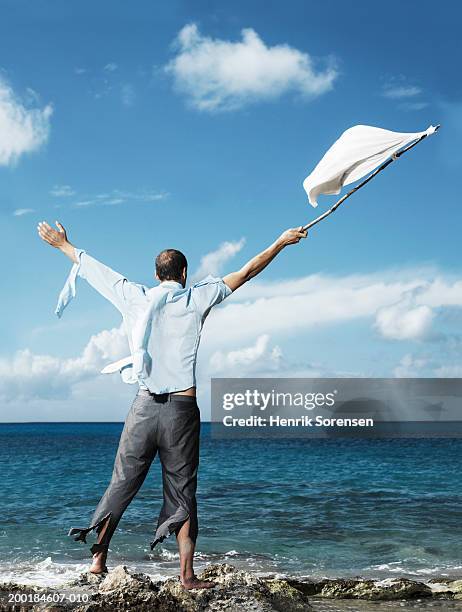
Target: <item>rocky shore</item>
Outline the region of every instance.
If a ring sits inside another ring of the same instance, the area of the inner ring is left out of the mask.
[[[314,610],[330,612],[346,610],[351,611],[425,609],[462,610],[462,580],[433,579],[425,583],[402,578],[377,581],[361,579],[338,579],[314,581],[269,577],[260,577],[227,564],[210,566],[200,574],[200,578],[211,580],[217,584],[215,588],[202,591],[185,591],[177,579],[169,579],[163,582],[154,582],[146,575],[132,572],[124,566],[119,566],[102,576],[84,573],[77,579],[55,589],[6,583],[0,585],[0,610],[9,612],[36,611],[46,610],[56,612],[106,612],[118,610],[172,612],[226,611],[231,612],[296,612]]]

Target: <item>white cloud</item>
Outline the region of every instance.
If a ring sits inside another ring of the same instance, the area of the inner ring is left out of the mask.
[[[381,92],[382,96],[389,99],[401,103],[397,106],[400,110],[409,111],[418,111],[428,107],[428,102],[418,98],[424,94],[424,90],[420,87],[408,82],[407,78],[403,75],[399,75],[389,79],[383,86]]]
[[[462,365],[458,364],[448,364],[434,369],[434,375],[439,378],[462,378]]]
[[[35,209],[27,208],[20,208],[13,211],[13,216],[23,216],[31,213],[35,211]]]
[[[5,80],[0,77],[0,165],[8,166],[14,164],[24,154],[38,150],[47,142],[50,130],[50,120],[52,113],[51,104],[41,108],[26,106]]]
[[[392,99],[397,99],[412,98],[417,96],[422,93],[422,89],[416,86],[408,85],[400,85],[386,84],[383,89],[383,96]]]
[[[116,190],[112,190],[111,192],[85,196],[85,199],[74,202],[73,206],[78,208],[96,206],[111,206],[123,204],[128,202],[153,203],[166,199],[170,195],[167,191],[159,192],[151,190],[142,190],[135,192]]]
[[[224,265],[242,249],[245,243],[245,239],[241,238],[239,241],[229,242],[230,241],[224,242],[215,250],[203,256],[200,261],[198,268],[192,276],[192,282],[200,280],[209,274],[216,276],[220,275]]]
[[[288,338],[324,326],[331,326],[359,320],[370,321],[384,338],[402,340],[433,340],[440,335],[436,328],[440,310],[449,307],[462,307],[462,282],[457,279],[445,278],[434,270],[385,271],[379,274],[342,276],[312,275],[287,281],[265,282],[253,280],[230,296],[221,307],[212,311],[205,329],[205,336],[213,351],[217,343],[241,343],[269,332],[274,336]]]
[[[116,205],[124,203],[125,200],[124,199],[119,197],[114,197],[116,198],[110,198],[104,201],[105,204],[108,205]]]
[[[429,335],[434,317],[433,311],[427,304],[418,304],[416,300],[418,296],[423,291],[423,287],[404,293],[399,301],[394,304],[382,308],[377,312],[375,323],[376,328],[383,337],[391,339],[402,340],[418,340],[423,339]]]
[[[77,207],[84,207],[94,205],[96,202],[93,200],[81,200],[83,201],[78,201],[74,203],[74,206]]]
[[[217,351],[212,354],[209,360],[209,375],[217,375],[225,373],[227,377],[234,375],[241,376],[259,373],[261,375],[261,371],[278,371],[280,367],[282,359],[282,350],[277,346],[269,347],[270,337],[267,333],[258,337],[253,345],[229,351]]]
[[[419,358],[414,356],[410,354],[405,354],[396,367],[393,372],[394,376],[398,378],[409,378],[418,377],[422,374],[422,369],[428,364],[428,360],[424,358]]]
[[[437,275],[425,282],[421,283],[421,291],[416,293],[415,298],[417,303],[423,303],[433,308],[445,306],[462,306],[462,280],[454,280]]]
[[[422,110],[428,106],[428,102],[407,102],[399,105],[399,109],[400,108],[407,111],[417,111]]]
[[[109,62],[111,63],[107,63],[103,68],[104,71],[109,72],[115,72],[118,68],[118,64],[117,64],[114,62]]]
[[[91,337],[80,356],[74,358],[64,359],[44,354],[34,354],[28,349],[18,351],[10,359],[0,358],[0,398],[5,401],[36,399],[62,399],[70,396],[76,384],[96,377],[107,362],[119,359],[129,352],[127,339],[121,327],[109,330],[105,330]]]
[[[70,197],[75,195],[76,193],[74,189],[71,186],[67,185],[54,185],[52,189],[50,190],[50,194],[54,197]]]
[[[312,58],[309,54],[284,44],[268,46],[252,28],[242,29],[242,40],[236,42],[211,38],[201,34],[196,24],[189,24],[182,28],[176,40],[178,51],[174,58],[166,66],[166,71],[173,76],[177,89],[189,97],[192,105],[198,109],[207,111],[232,110],[257,101],[274,99],[288,92],[295,92],[307,98],[315,97],[331,90],[338,73],[331,59],[324,71],[317,71]]]
[[[403,293],[417,286],[419,281],[403,279],[386,281],[378,276],[371,275],[338,277],[319,275],[312,275],[288,281],[274,282],[253,281],[237,291],[223,303],[222,307],[212,312],[207,323],[206,336],[211,342],[238,343],[269,332],[280,337],[294,336],[304,331],[317,328],[321,325],[333,325],[368,317],[372,318],[380,307],[397,302]]]

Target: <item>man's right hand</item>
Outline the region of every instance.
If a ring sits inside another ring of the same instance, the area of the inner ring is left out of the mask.
[[[59,249],[71,259],[74,263],[78,263],[76,258],[73,245],[69,242],[65,228],[57,221],[55,222],[58,230],[54,229],[47,222],[43,221],[39,223],[37,228],[40,238],[55,248]]]
[[[293,228],[289,229],[282,233],[278,240],[279,243],[285,247],[285,246],[298,243],[301,239],[307,237],[307,230],[303,230],[303,226],[299,226],[298,228]]]

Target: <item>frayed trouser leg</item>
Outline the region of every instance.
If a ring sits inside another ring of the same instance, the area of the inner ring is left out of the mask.
[[[144,400],[143,396],[137,395],[127,416],[119,443],[110,483],[95,510],[88,528],[72,528],[67,535],[72,535],[76,541],[81,540],[85,542],[89,532],[95,529],[99,534],[109,519],[109,524],[100,542],[92,546],[91,551],[96,552],[103,546],[107,546],[124,512],[143,483],[157,451],[155,437],[157,416],[154,412],[150,414],[143,410]]]
[[[189,535],[195,543],[197,537],[198,529],[196,494],[199,457],[200,414],[196,403],[176,400],[169,403],[170,411],[163,414],[159,422],[159,455],[162,466],[163,488],[163,505],[160,513],[154,538],[151,544],[151,550],[172,533],[177,531],[189,518]]]

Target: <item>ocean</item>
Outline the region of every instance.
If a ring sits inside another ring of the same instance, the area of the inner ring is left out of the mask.
[[[435,576],[462,576],[462,439],[246,439],[215,439],[210,424],[202,423],[198,495],[199,525],[196,566],[197,570],[209,563],[226,562],[258,572],[317,578],[359,576],[378,578],[397,576],[425,579]],[[70,527],[86,527],[110,479],[122,423],[31,423],[23,424],[0,424],[1,509],[0,530],[0,580],[56,586],[77,576],[88,567],[91,557],[89,548],[96,538],[90,533],[87,546],[66,536]],[[153,551],[149,549],[162,499],[160,466],[157,458],[142,488],[123,517],[111,543],[108,567],[123,564],[156,578],[178,575],[178,558],[173,536]]]

